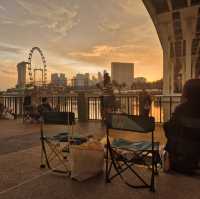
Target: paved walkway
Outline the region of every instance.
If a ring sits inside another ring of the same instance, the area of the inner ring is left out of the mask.
[[[39,169],[40,161],[39,125],[25,125],[20,122],[22,121],[6,121],[0,120],[0,199],[69,199],[119,199],[123,198],[130,199],[134,198],[139,199],[163,199],[167,198],[186,199],[200,199],[200,194],[199,190],[200,184],[200,178],[196,177],[191,177],[175,174],[165,174],[161,172],[159,176],[156,179],[156,188],[157,190],[155,194],[151,193],[147,190],[136,190],[126,186],[118,178],[109,184],[105,184],[103,175],[94,178],[81,183],[70,179],[68,177],[60,175],[56,175],[46,170]],[[101,137],[105,132],[100,123],[96,122],[92,122],[85,124],[78,124],[75,131],[85,134],[93,134]],[[157,126],[156,138],[162,142],[165,141],[161,128]],[[48,132],[55,131],[55,129],[62,130],[55,127],[47,128]],[[145,168],[137,168],[140,169],[144,169],[143,174],[147,177],[148,172]],[[131,134],[125,135],[131,137]],[[133,181],[136,179],[130,179]]]

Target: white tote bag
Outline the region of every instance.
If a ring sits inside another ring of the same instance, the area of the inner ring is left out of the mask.
[[[97,175],[103,171],[104,161],[104,152],[103,147],[100,143],[92,142],[94,143],[85,144],[77,146],[74,146],[76,145],[70,147],[70,156],[71,174],[71,178],[75,179],[79,181],[83,181],[89,178],[93,177]]]

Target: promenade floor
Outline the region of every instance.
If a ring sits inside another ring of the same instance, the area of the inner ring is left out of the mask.
[[[175,173],[167,174],[160,171],[160,175],[156,177],[156,192],[152,193],[147,190],[138,190],[125,186],[118,177],[111,183],[105,184],[103,174],[94,178],[88,180],[84,182],[78,182],[62,175],[57,175],[50,172],[46,169],[42,170],[39,168],[40,162],[40,154],[39,125],[35,124],[24,124],[19,120],[0,120],[0,199],[72,199],[119,199],[124,198],[129,199],[166,199],[170,198],[183,199],[200,199],[200,193],[199,189],[200,185],[200,177],[182,175]],[[74,130],[80,133],[94,135],[100,138],[104,135],[105,130],[100,123],[96,121],[87,123],[77,124]],[[165,140],[161,126],[157,124],[156,133],[156,139],[164,144]],[[148,175],[148,170],[143,168],[137,168],[142,170],[144,175]],[[47,130],[49,131],[53,131],[59,127],[53,126]],[[125,135],[132,139],[138,139],[130,134]]]

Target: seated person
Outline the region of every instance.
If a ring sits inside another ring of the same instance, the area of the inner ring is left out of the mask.
[[[53,110],[48,101],[47,97],[43,97],[42,100],[42,105],[41,103],[38,107],[38,111],[41,116],[43,114],[41,113],[48,112],[53,111]]]
[[[24,97],[24,99],[23,106],[25,114],[27,112],[32,112],[32,108],[33,109],[31,96],[28,96],[28,95]]]
[[[32,99],[30,95],[26,95],[24,98],[23,107],[23,112],[24,110],[23,116],[23,120],[26,121],[31,121],[33,118],[34,112],[33,108],[34,109],[33,105],[32,104]]]
[[[167,137],[167,141],[165,149],[169,154],[170,160],[170,164],[171,168],[178,171],[187,173],[191,173],[198,168],[200,157],[200,135],[194,137],[195,131],[194,133],[192,129],[188,132],[182,132],[180,122],[180,118],[186,117],[191,118],[195,118],[200,119],[200,79],[192,79],[187,81],[183,89],[182,100],[181,104],[177,106],[170,120],[164,124],[164,128],[166,137]]]

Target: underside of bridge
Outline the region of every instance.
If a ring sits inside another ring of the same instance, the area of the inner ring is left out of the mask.
[[[164,83],[163,94],[169,94],[180,93],[183,85],[185,81],[191,78],[200,78],[200,0],[143,0],[144,4],[150,15],[156,28],[163,50],[163,77]]]

